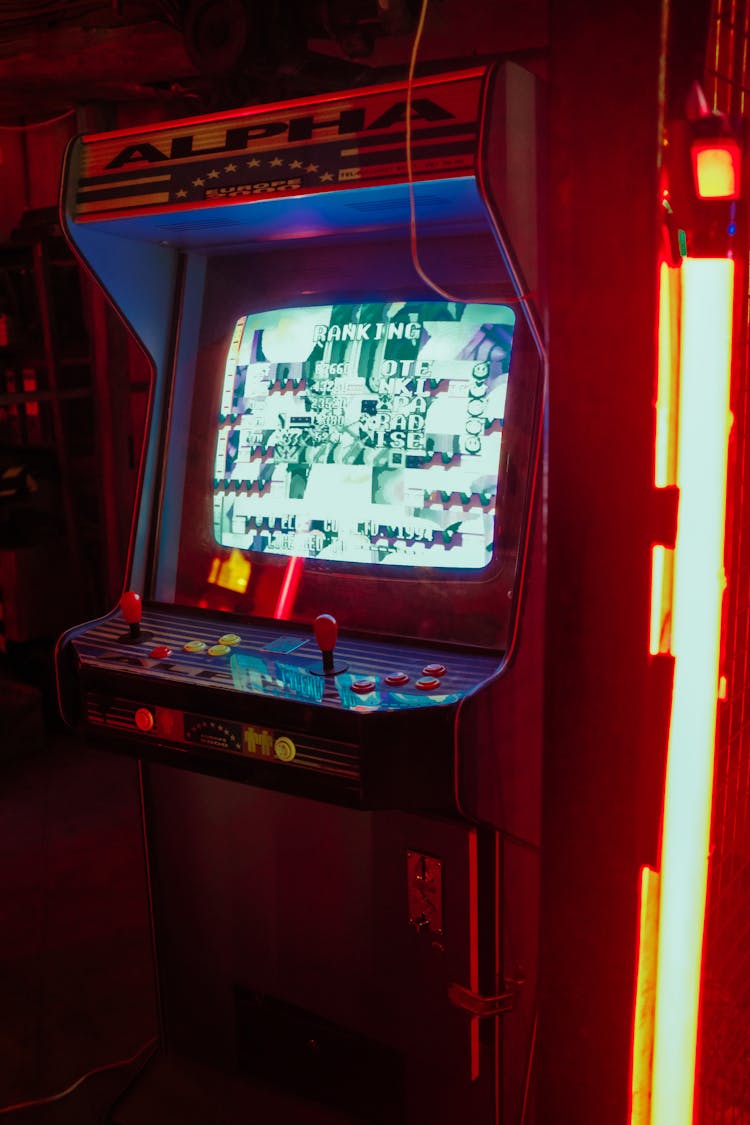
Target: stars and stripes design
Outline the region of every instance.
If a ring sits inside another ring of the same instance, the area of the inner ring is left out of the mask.
[[[338,184],[339,169],[332,162],[340,145],[331,152],[321,152],[319,148],[302,153],[277,151],[269,153],[233,155],[228,159],[215,159],[201,164],[177,167],[172,173],[170,185],[170,201],[177,203],[194,203],[202,200],[264,197],[302,190],[308,191]]]
[[[404,138],[398,136],[384,141],[382,137],[356,137],[356,143],[336,141],[304,148],[278,149],[270,152],[219,154],[154,168],[152,172],[120,170],[96,176],[81,177],[76,195],[77,212],[80,217],[127,209],[189,206],[204,202],[239,201],[357,186],[372,186],[406,177]],[[476,144],[476,126],[463,126],[459,132],[452,126],[415,130],[413,137],[413,172],[415,179],[461,174],[472,171]]]
[[[405,124],[401,119],[384,128],[341,135],[335,126],[337,113],[343,115],[348,101],[319,107],[307,106],[308,115],[321,114],[321,121],[315,120],[316,135],[308,141],[285,142],[284,136],[250,140],[240,150],[225,147],[231,131],[216,122],[196,126],[189,136],[184,125],[112,138],[104,136],[81,141],[80,175],[75,186],[75,216],[80,220],[174,210],[225,202],[242,202],[404,181],[407,173]],[[415,119],[411,130],[412,173],[415,180],[474,173],[478,146],[479,78],[473,76],[473,81],[438,88],[436,95],[452,109],[434,121]],[[371,98],[372,115],[391,103],[380,94]],[[192,146],[189,155],[173,156],[187,138]]]

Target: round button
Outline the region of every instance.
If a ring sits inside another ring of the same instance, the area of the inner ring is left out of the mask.
[[[428,691],[433,690],[441,685],[438,678],[428,676],[424,676],[416,681],[416,687],[421,690]]]
[[[205,642],[198,640],[193,640],[188,642],[183,646],[185,652],[192,653],[199,653],[205,651],[207,646]]]
[[[239,644],[241,640],[240,636],[234,633],[227,633],[220,637],[218,643],[221,645],[231,646]]]
[[[221,656],[225,655],[231,651],[231,649],[229,645],[219,643],[208,648],[207,653],[211,656]]]
[[[446,674],[446,668],[442,665],[438,663],[433,663],[426,665],[423,669],[424,676],[435,677],[441,677]]]
[[[163,659],[167,657],[171,654],[171,649],[166,645],[157,645],[151,650],[150,655],[152,658],[159,659]]]
[[[359,694],[366,694],[374,691],[376,686],[374,679],[359,679],[352,682],[351,687],[353,691]]]
[[[285,762],[292,761],[296,755],[296,747],[293,741],[289,738],[285,736],[281,736],[274,741],[274,754],[279,760]]]
[[[408,675],[402,672],[390,673],[385,678],[385,682],[391,686],[396,686],[406,684],[409,679]]]
[[[142,707],[137,709],[134,716],[136,725],[138,729],[144,732],[150,731],[154,728],[155,720],[153,712],[146,708]]]

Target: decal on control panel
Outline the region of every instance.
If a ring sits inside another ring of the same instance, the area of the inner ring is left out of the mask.
[[[243,733],[243,751],[247,754],[268,759],[272,757],[275,735],[273,731],[266,728],[245,725]]]
[[[229,661],[235,689],[248,693],[332,704],[351,710],[360,710],[363,703],[371,710],[384,709],[390,710],[422,707],[455,703],[461,696],[461,692],[440,690],[442,681],[434,677],[428,684],[415,678],[415,686],[419,691],[396,690],[384,675],[372,679],[372,689],[364,694],[361,686],[364,682],[361,673],[344,672],[333,677],[322,676],[313,671],[320,662],[308,656],[301,657],[285,654],[283,660],[236,652]],[[394,682],[401,687],[401,677]]]
[[[241,753],[243,749],[243,730],[242,725],[221,720],[186,714],[184,718],[184,739],[188,744],[219,750]]]

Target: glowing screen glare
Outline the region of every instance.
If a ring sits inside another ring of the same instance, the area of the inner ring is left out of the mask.
[[[214,537],[220,546],[261,553],[343,562],[482,569],[491,561],[495,536],[495,513],[506,393],[515,317],[509,306],[430,301],[410,301],[289,308],[239,318],[234,329],[225,367],[216,447],[214,493]]]

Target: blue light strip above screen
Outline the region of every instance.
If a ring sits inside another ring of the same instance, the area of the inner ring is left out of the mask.
[[[95,228],[109,235],[197,252],[230,252],[234,246],[245,249],[249,244],[322,237],[349,237],[356,232],[405,230],[409,228],[410,216],[408,184],[395,184],[288,198],[199,207],[188,213],[184,211],[119,218],[75,225],[82,230]],[[420,182],[414,185],[415,217],[421,235],[449,224],[454,232],[487,228],[488,216],[473,176],[445,180]]]

